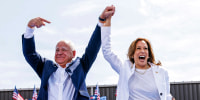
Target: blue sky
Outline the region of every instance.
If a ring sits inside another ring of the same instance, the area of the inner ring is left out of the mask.
[[[22,53],[21,39],[21,35],[25,32],[26,26],[29,20],[36,17],[41,17],[53,22],[43,27],[35,30],[36,49],[44,57],[54,60],[55,44],[60,40],[71,40],[75,45],[77,52],[77,56],[81,56],[98,21],[98,17],[106,6],[112,4],[116,6],[116,12],[112,20],[112,48],[117,55],[123,60],[126,60],[127,49],[132,41],[139,37],[147,38],[151,41],[156,59],[161,61],[163,66],[161,66],[169,70],[170,82],[195,81],[200,81],[199,74],[200,66],[200,49],[199,45],[200,41],[200,11],[199,13],[200,5],[200,0],[56,0],[31,0],[19,0],[15,1],[7,0],[1,1],[0,11],[1,13],[0,24],[0,42],[1,46],[0,59],[0,89],[13,89],[15,85],[19,88],[27,88],[40,87],[40,81],[38,77],[25,60]],[[97,83],[100,85],[117,84],[118,76],[111,68],[109,64],[104,60],[101,49],[98,56],[89,73],[88,73],[86,81],[87,85],[96,85]]]

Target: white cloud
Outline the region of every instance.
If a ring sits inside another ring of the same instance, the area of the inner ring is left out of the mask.
[[[115,75],[111,76],[109,76],[104,79],[106,80],[102,80],[102,81],[98,83],[101,84],[105,85],[108,84],[106,85],[113,84],[117,84],[118,82],[119,77]]]
[[[178,4],[179,2],[183,2],[187,0],[147,0],[145,0],[150,2],[148,3],[150,3],[157,6],[165,6],[171,4]]]
[[[50,35],[54,35],[58,33],[56,30],[52,29],[52,27],[44,27],[40,29],[41,33]]]
[[[89,12],[91,12],[100,6],[96,3],[94,2],[96,1],[89,0],[85,0],[83,1],[75,2],[74,4],[70,5],[68,5],[62,9],[63,13],[62,11],[61,16],[77,16],[81,15],[86,14]],[[63,10],[64,8],[64,12]]]
[[[91,33],[92,30],[90,30],[94,28],[94,26],[88,26],[86,27],[76,28],[72,28],[66,29],[66,33],[74,34],[78,34]]]
[[[140,6],[139,10],[144,16],[148,16],[151,9],[151,6],[147,4],[148,3],[144,1],[146,0],[140,0],[140,2],[141,6]]]

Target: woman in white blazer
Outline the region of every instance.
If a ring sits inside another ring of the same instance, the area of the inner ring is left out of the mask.
[[[104,57],[110,64],[115,71],[119,74],[119,79],[117,87],[117,100],[172,100],[172,97],[170,93],[170,85],[169,81],[168,72],[162,67],[160,62],[156,63],[155,60],[152,48],[150,43],[147,39],[143,38],[139,38],[132,42],[129,48],[128,53],[127,55],[129,59],[123,62],[111,51],[111,41],[110,37],[111,31],[110,25],[111,27],[111,17],[113,16],[108,16],[104,17],[100,17],[105,19],[107,20],[101,20],[105,22],[103,26],[101,29],[102,49]]]

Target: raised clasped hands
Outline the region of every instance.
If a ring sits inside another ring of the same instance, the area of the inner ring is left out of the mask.
[[[112,6],[107,6],[104,10],[102,14],[100,16],[101,19],[105,19],[105,22],[103,22],[104,24],[104,26],[111,26],[111,17],[114,15],[115,11],[115,6],[111,5]]]
[[[114,15],[115,11],[115,6],[111,5],[112,6],[107,6],[104,10],[100,16],[100,18],[105,19],[106,19]]]
[[[51,22],[43,18],[39,17],[35,18],[34,18],[29,21],[28,26],[28,27],[33,28],[35,27],[40,28],[41,26],[45,26],[45,23],[51,23]]]

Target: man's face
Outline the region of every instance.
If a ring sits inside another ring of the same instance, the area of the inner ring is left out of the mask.
[[[72,50],[69,45],[64,42],[65,41],[62,41],[58,42],[56,46],[55,57],[55,62],[59,64],[60,66],[65,68],[67,63],[71,62],[72,60],[75,56],[75,51],[72,51]]]

